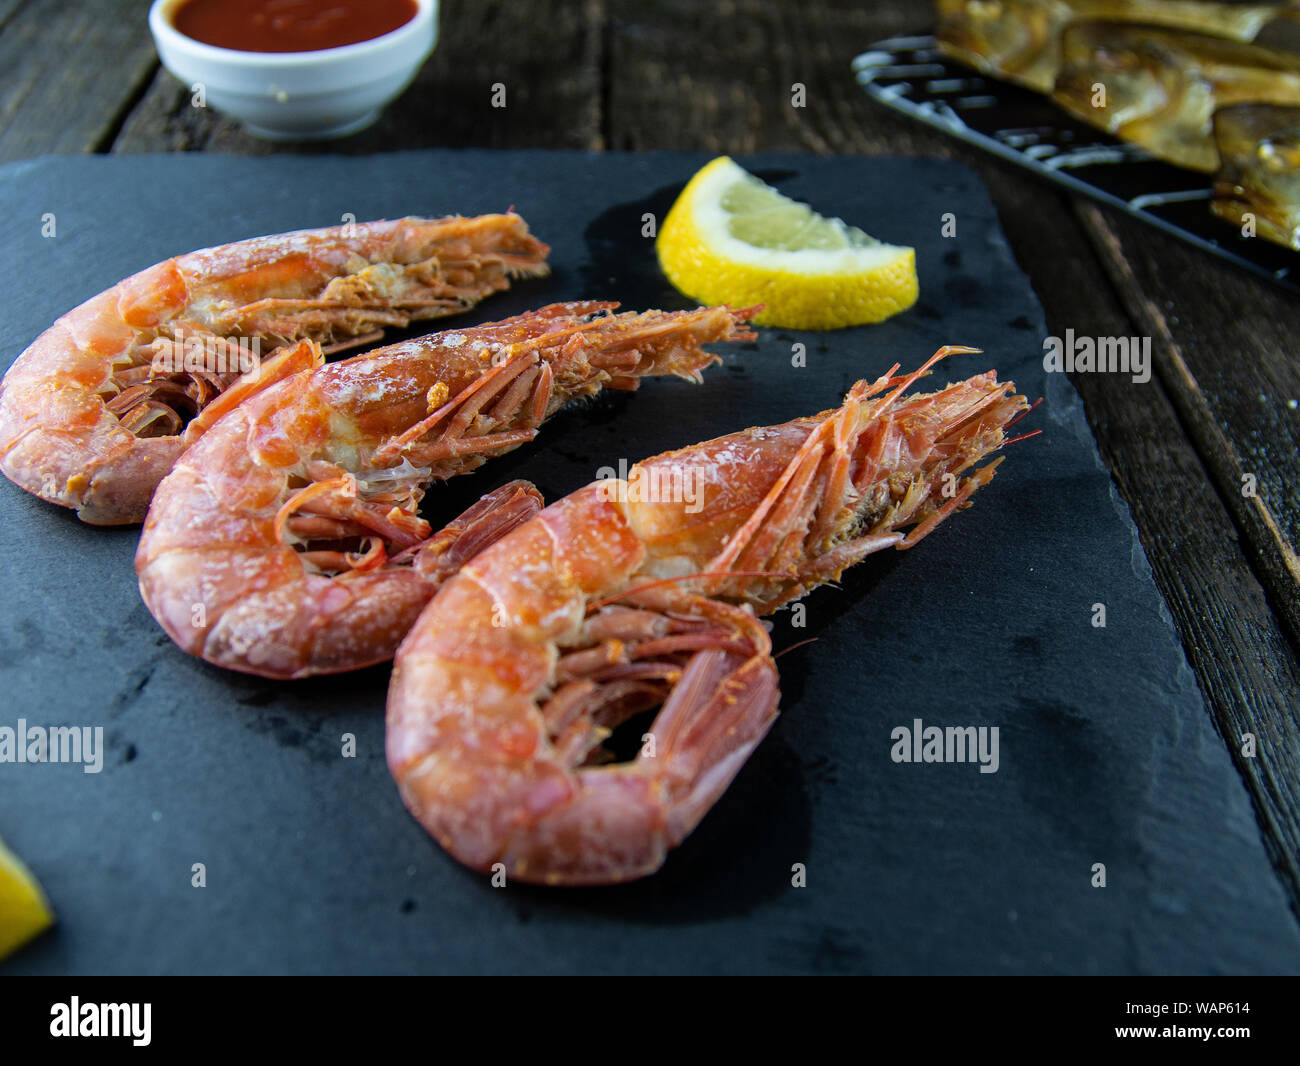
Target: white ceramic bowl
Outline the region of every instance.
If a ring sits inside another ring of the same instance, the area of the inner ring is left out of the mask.
[[[438,0],[416,0],[417,14],[408,22],[384,36],[337,48],[293,53],[265,53],[233,50],[203,44],[181,34],[172,23],[172,14],[185,0],[154,0],[148,19],[162,64],[188,87],[201,83],[207,105],[239,119],[252,134],[274,140],[338,138],[359,131],[376,120],[381,110],[407,87],[436,44]]]

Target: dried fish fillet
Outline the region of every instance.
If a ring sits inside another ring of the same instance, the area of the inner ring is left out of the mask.
[[[1300,106],[1245,104],[1221,109],[1214,114],[1214,135],[1222,162],[1214,184],[1214,197],[1211,207],[1215,214],[1264,238],[1300,251]]]
[[[1063,63],[1052,98],[1079,119],[1142,147],[1164,160],[1205,172],[1216,171],[1220,162],[1211,124],[1215,109],[1241,103],[1300,104],[1300,56],[1236,41],[1156,27],[1105,22],[1079,22],[1067,28],[1063,36]]]
[[[1157,25],[1250,42],[1269,24],[1288,17],[1285,3],[1236,4],[1195,0],[939,0],[937,35],[941,52],[993,76],[1016,82],[1042,93],[1051,92],[1062,61],[1061,37],[1068,24],[1082,20],[1100,20]]]

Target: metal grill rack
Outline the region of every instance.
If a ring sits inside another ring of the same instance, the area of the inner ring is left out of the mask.
[[[853,59],[855,77],[869,95],[893,109],[942,130],[1071,189],[1117,207],[1165,231],[1300,294],[1300,260],[1296,253],[1264,239],[1244,237],[1236,227],[1210,213],[1210,177],[1157,160],[1141,149],[1071,119],[1049,99],[1022,88],[981,75],[940,55],[934,35],[890,37]]]

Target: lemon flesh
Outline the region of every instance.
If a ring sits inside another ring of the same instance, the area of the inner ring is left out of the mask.
[[[37,882],[30,872],[12,852],[0,840],[0,958],[5,957],[52,924],[53,914]]]
[[[836,218],[823,217],[804,204],[790,200],[724,156],[715,159],[694,175],[674,204],[660,230],[655,246],[664,275],[684,294],[705,304],[766,305],[755,320],[758,324],[800,329],[832,329],[879,322],[913,305],[919,292],[913,248],[886,244]]]

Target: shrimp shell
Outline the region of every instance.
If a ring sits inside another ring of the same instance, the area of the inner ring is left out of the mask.
[[[876,550],[912,547],[991,479],[999,459],[958,480],[958,475],[1006,443],[1004,431],[1028,405],[991,371],[933,393],[900,400],[901,393],[936,360],[961,348],[944,348],[918,374],[855,384],[841,408],[777,426],[753,429],[652,458],[633,467],[626,482],[598,481],[551,505],[465,565],[427,606],[397,652],[387,707],[387,759],[405,804],[420,823],[460,862],[484,872],[499,864],[515,879],[550,884],[609,884],[653,873],[718,799],[777,717],[778,679],[766,629],[757,617],[804,594]],[[601,743],[620,722],[660,706],[640,754],[631,762],[602,765]],[[697,500],[653,499],[630,489],[638,481],[665,485],[690,471],[702,490]]]
[[[467,472],[535,437],[539,425],[568,401],[609,387],[634,390],[643,376],[673,374],[693,381],[718,358],[700,347],[707,342],[753,338],[741,324],[756,312],[709,308],[680,312],[611,313],[618,304],[587,302],[551,306],[497,323],[436,334],[307,371],[253,395],[218,420],[189,448],[159,487],[147,517],[135,560],[140,588],[148,609],[181,648],[219,666],[277,679],[354,669],[391,658],[398,642],[443,579],[488,543],[540,509],[538,494],[522,482],[498,490],[434,537],[417,510],[428,484]]]
[[[193,252],[162,262],[130,277],[65,314],[19,356],[0,383],[0,471],[20,487],[48,501],[75,509],[82,520],[99,526],[141,522],[155,487],[210,422],[194,418],[224,392],[236,387],[243,396],[321,360],[293,342],[309,339],[332,350],[376,340],[385,329],[458,312],[509,286],[510,277],[546,275],[548,247],[530,235],[519,215],[432,219],[406,218],[267,236]],[[186,338],[206,343],[214,365],[206,370],[156,371],[159,351]],[[222,356],[244,341],[244,351],[288,347],[292,357],[274,356],[242,376]]]

